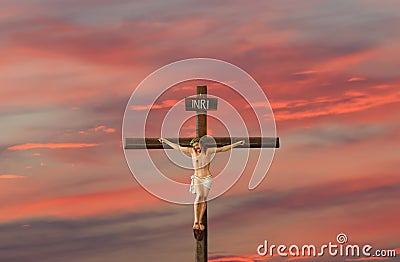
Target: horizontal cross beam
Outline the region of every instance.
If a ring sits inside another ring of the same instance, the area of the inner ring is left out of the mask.
[[[216,143],[216,147],[220,147],[243,140],[245,141],[244,145],[240,145],[235,148],[280,148],[279,137],[213,137]],[[125,142],[124,149],[173,149],[166,144],[161,144],[158,140],[158,138],[125,138]],[[190,147],[190,142],[192,138],[166,138],[170,141],[178,144],[178,139],[180,146]]]

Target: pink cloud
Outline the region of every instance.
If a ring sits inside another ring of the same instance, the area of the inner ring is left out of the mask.
[[[44,144],[36,143],[26,143],[28,144],[24,144],[12,146],[6,149],[14,151],[17,150],[25,150],[41,148],[50,149],[60,149],[79,148],[83,148],[94,147],[99,146],[99,144],[93,143],[48,143]]]
[[[28,229],[32,226],[29,224],[23,224],[21,227],[25,229]]]

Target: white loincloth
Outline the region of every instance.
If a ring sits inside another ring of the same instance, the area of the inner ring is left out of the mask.
[[[196,194],[196,190],[195,187],[198,186],[202,185],[207,188],[210,189],[212,184],[212,176],[210,175],[206,177],[202,178],[199,177],[195,175],[192,175],[191,178],[191,182],[189,191],[193,194]],[[195,179],[201,183],[199,184],[195,184],[194,181]]]

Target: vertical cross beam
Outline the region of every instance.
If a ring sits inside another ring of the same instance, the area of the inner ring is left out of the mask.
[[[203,234],[204,238],[200,241],[196,239],[196,246],[195,261],[198,262],[207,262],[208,260],[208,249],[207,242],[208,236],[207,213],[207,206],[204,213],[204,214],[202,218],[202,223],[204,224],[205,228]],[[199,110],[196,114],[196,135],[197,137],[201,137],[207,134],[207,116],[206,112],[199,112]],[[197,86],[197,95],[199,96],[203,95],[207,95],[207,86]]]
[[[217,98],[207,98],[207,86],[197,86],[197,98],[185,98],[185,109],[188,111],[196,111],[196,136],[201,138],[203,136],[207,134],[207,110],[217,110]],[[215,137],[216,146],[219,147],[225,146],[241,140],[245,141],[245,143],[237,148],[279,148],[280,146],[279,137]],[[124,149],[171,149],[173,147],[160,143],[159,138],[125,138],[125,144]],[[208,261],[208,246],[207,242],[208,238],[207,207],[202,218],[202,222],[205,227],[203,234],[203,239],[200,241],[196,240],[196,245],[195,262],[204,262]],[[190,140],[193,138],[168,138],[168,140],[178,143],[182,146],[186,147],[190,147]]]

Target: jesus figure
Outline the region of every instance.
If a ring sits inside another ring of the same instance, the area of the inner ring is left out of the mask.
[[[206,203],[208,194],[212,184],[212,176],[209,169],[212,158],[215,153],[231,150],[233,147],[244,144],[244,139],[235,143],[221,147],[211,146],[212,142],[212,137],[205,136],[201,139],[197,137],[192,139],[190,143],[190,147],[183,147],[164,138],[159,138],[159,141],[168,145],[174,149],[179,150],[183,152],[190,153],[192,160],[194,171],[194,173],[191,177],[190,193],[197,194],[194,203],[194,220],[193,229],[194,235],[197,240],[201,240],[202,238],[205,227],[202,222],[202,218],[205,211],[207,203]]]

